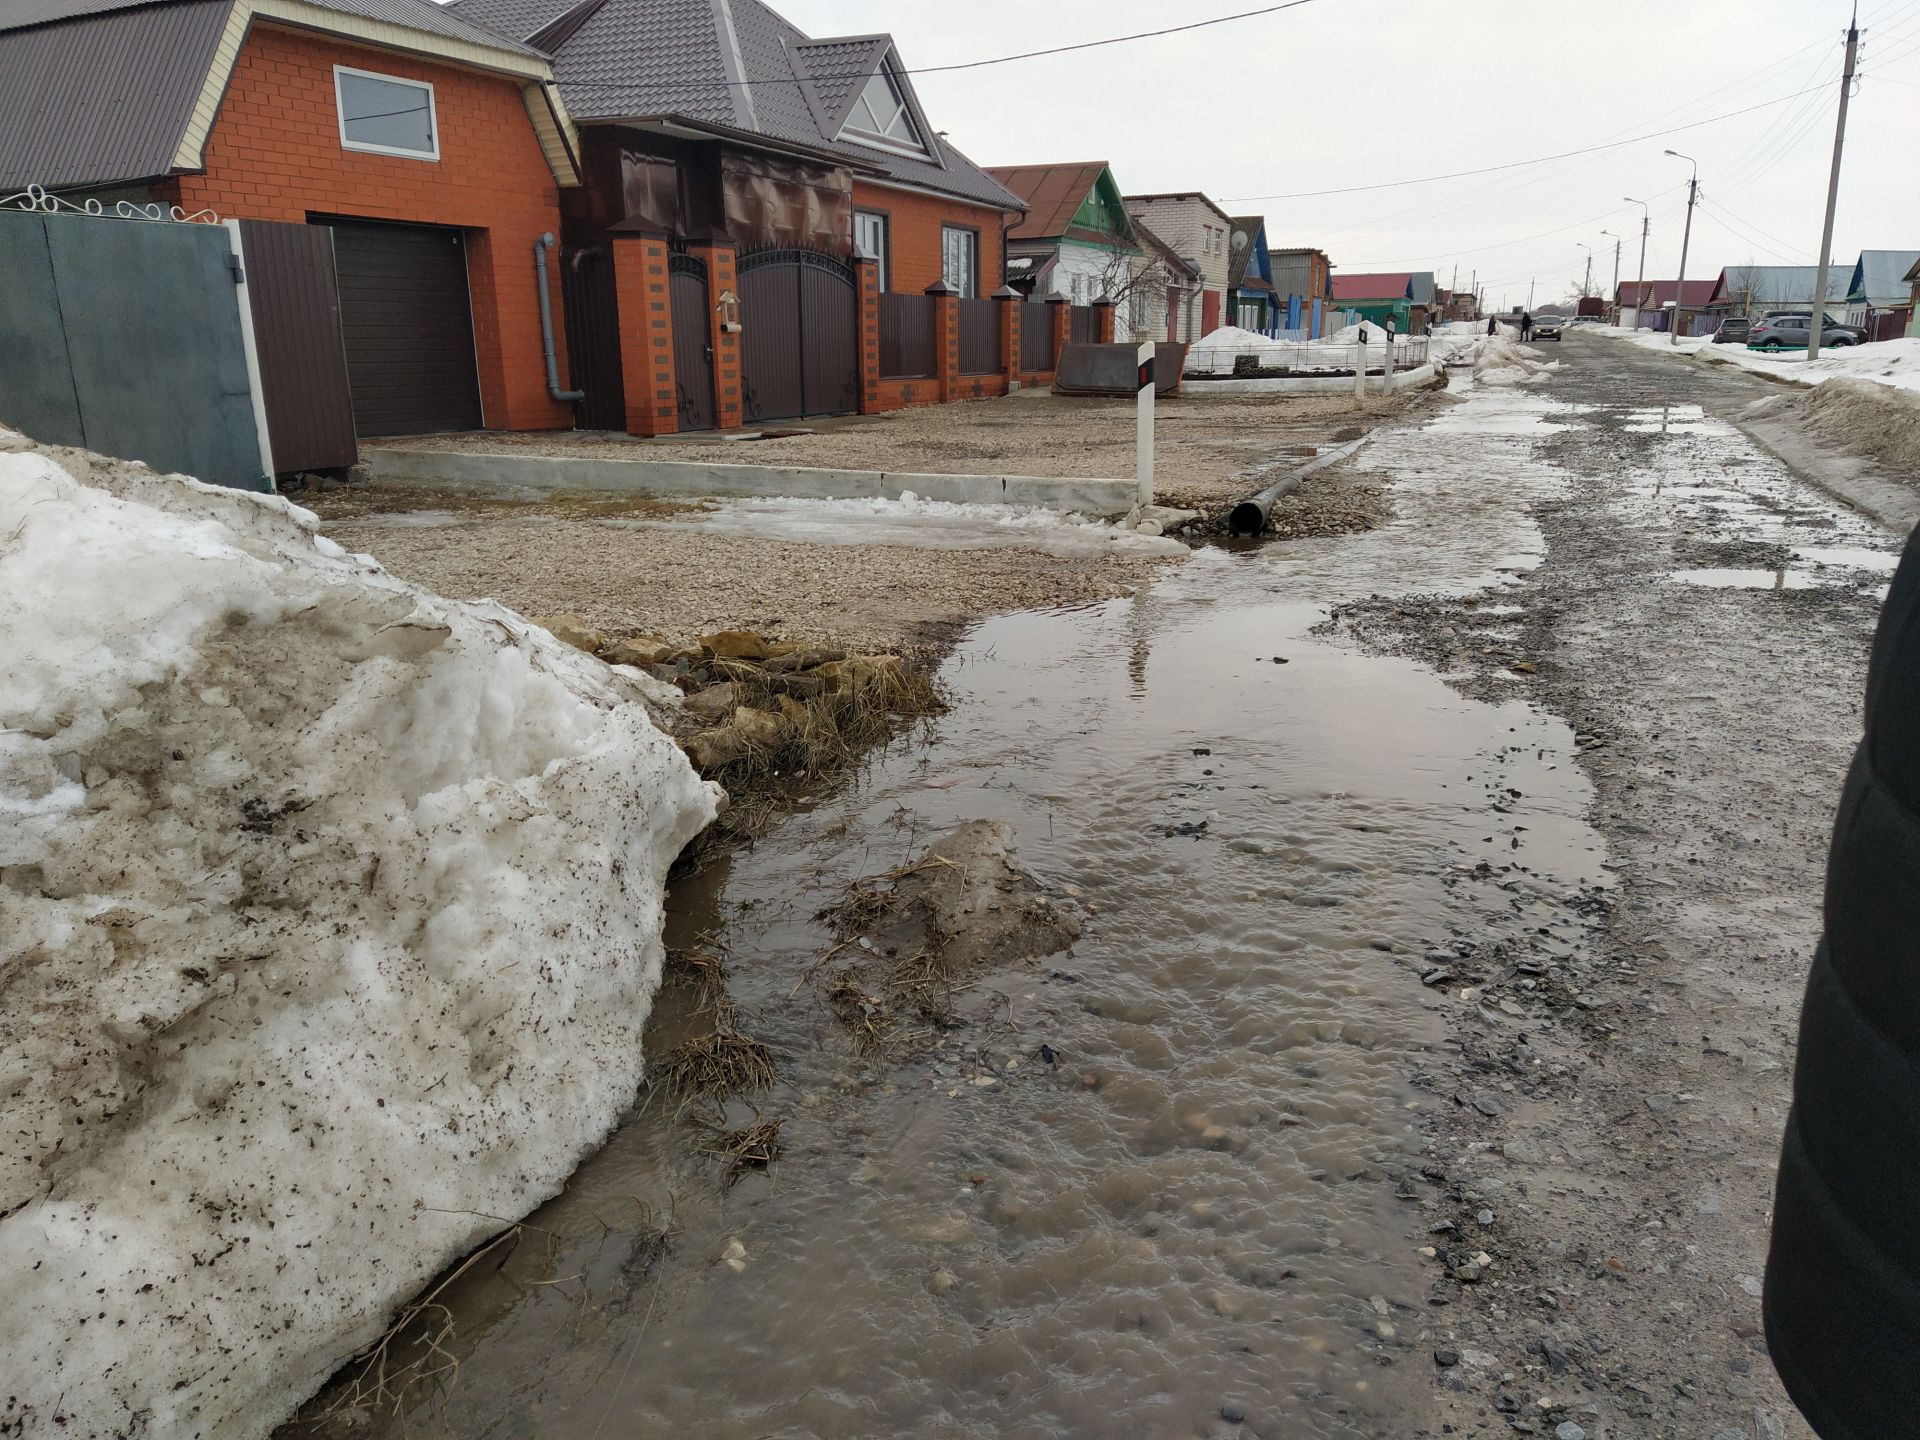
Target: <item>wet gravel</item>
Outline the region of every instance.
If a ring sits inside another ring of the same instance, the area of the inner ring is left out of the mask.
[[[1536,896],[1450,940],[1445,961],[1422,960],[1430,985],[1451,998],[1451,1042],[1414,1081],[1435,1099],[1422,1113],[1430,1160],[1405,1191],[1428,1220],[1433,1377],[1442,1421],[1456,1428],[1602,1437],[1807,1436],[1772,1373],[1760,1331],[1759,1280],[1801,988],[1816,936],[1828,824],[1857,732],[1866,652],[1894,539],[1828,500],[1711,416],[1745,406],[1765,385],[1669,365],[1602,342],[1575,340],[1546,396],[1569,404],[1533,442],[1527,471],[1546,486],[1528,506],[1544,540],[1544,561],[1517,581],[1459,597],[1381,596],[1338,608],[1325,628],[1377,652],[1416,657],[1476,698],[1526,700],[1569,724],[1594,797],[1590,819],[1607,841],[1613,884],[1555,896],[1547,924]],[[1782,574],[1812,547],[1838,546],[1836,563],[1805,566],[1806,589],[1680,583],[1699,567]],[[1661,401],[1704,406],[1698,425],[1667,431],[1635,423],[1635,407]]]

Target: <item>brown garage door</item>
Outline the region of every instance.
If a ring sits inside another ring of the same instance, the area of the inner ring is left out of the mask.
[[[325,219],[333,231],[341,320],[356,431],[364,437],[477,429],[482,425],[463,234],[456,229]]]

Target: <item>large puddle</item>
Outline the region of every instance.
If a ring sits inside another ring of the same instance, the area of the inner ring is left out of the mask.
[[[1411,661],[1363,657],[1310,633],[1331,604],[1377,592],[1471,592],[1538,563],[1542,546],[1525,504],[1558,482],[1530,458],[1552,402],[1491,390],[1373,445],[1363,463],[1396,474],[1399,519],[1368,535],[1202,554],[1134,601],[997,619],[971,631],[944,670],[954,707],[930,732],[895,745],[841,792],[671,894],[672,944],[725,957],[741,1026],[774,1047],[781,1079],[758,1113],[784,1121],[785,1158],[727,1189],[663,1103],[642,1110],[535,1216],[507,1259],[476,1264],[438,1296],[454,1326],[441,1342],[460,1365],[358,1433],[595,1440],[612,1435],[982,1437],[1308,1435],[1321,1439],[1413,1433],[1431,1374],[1415,1338],[1431,1311],[1397,1177],[1418,1168],[1410,1076],[1453,1000],[1415,978],[1419,956],[1481,922],[1461,877],[1502,884],[1519,910],[1603,877],[1568,730],[1520,703],[1475,703]],[[1011,822],[1022,862],[1084,911],[1084,933],[1071,952],[991,976],[962,998],[963,1023],[922,1058],[893,1069],[860,1058],[805,976],[833,939],[812,917],[855,877],[889,871],[958,820]],[[703,1023],[668,991],[655,1015],[653,1054]],[[663,1224],[675,1232],[664,1256],[648,1239]]]

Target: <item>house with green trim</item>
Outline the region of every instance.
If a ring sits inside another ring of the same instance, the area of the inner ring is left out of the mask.
[[[1014,288],[1037,298],[1059,294],[1080,305],[1106,297],[1116,301],[1115,339],[1128,339],[1136,329],[1148,333],[1167,301],[1151,277],[1156,270],[1106,161],[988,168],[989,176],[1028,203],[1028,212],[1006,233],[1006,280]]]

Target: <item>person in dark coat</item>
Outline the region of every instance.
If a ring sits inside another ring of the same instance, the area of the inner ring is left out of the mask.
[[[1530,312],[1523,312],[1520,321],[1520,335],[1523,342],[1530,340],[1533,327],[1533,319]]]
[[[1487,324],[1487,336],[1492,337],[1497,334],[1497,323],[1496,319],[1490,317]]]
[[[1868,676],[1863,731],[1840,801],[1826,875],[1824,934],[1813,961],[1801,1016],[1792,1100],[1779,1169],[1763,1306],[1768,1348],[1789,1394],[1823,1440],[1883,1440],[1920,1434],[1920,531],[1908,543],[1877,626]]]

